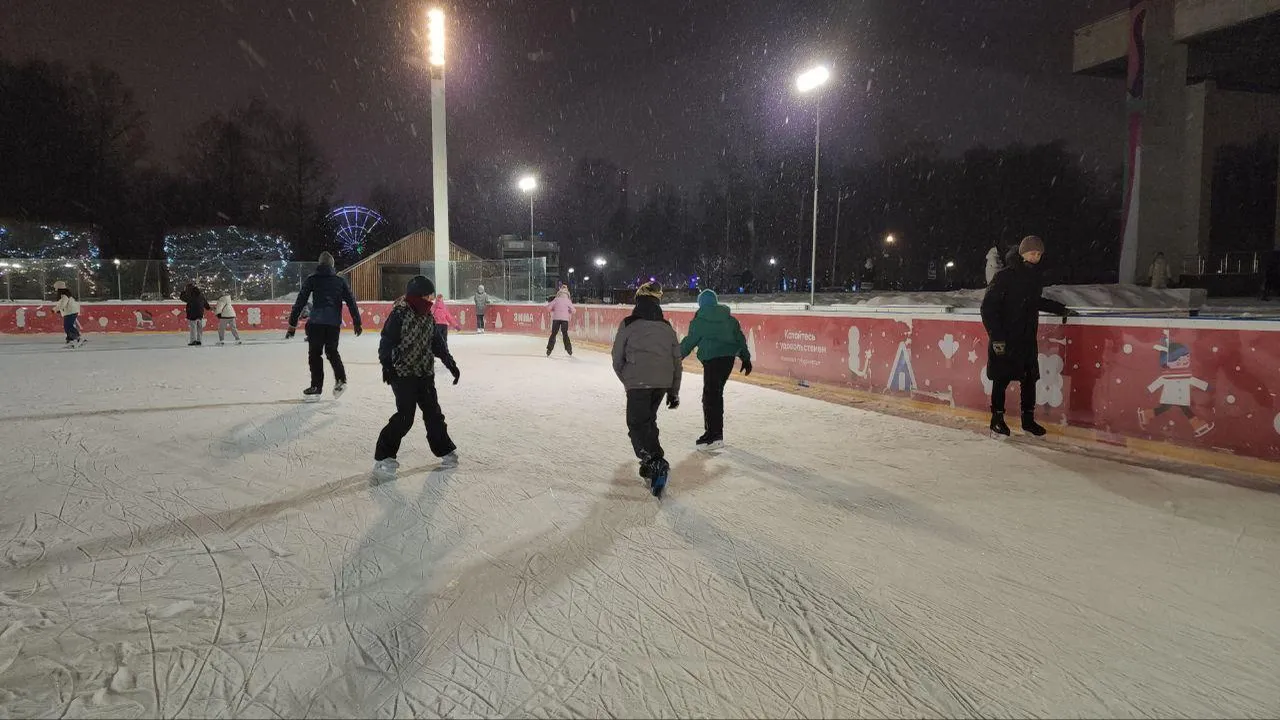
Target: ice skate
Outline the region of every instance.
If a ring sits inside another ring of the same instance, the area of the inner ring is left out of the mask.
[[[454,451],[440,458],[440,468],[456,468],[459,464],[459,457],[456,451]]]
[[[322,388],[317,386],[312,386],[303,391],[304,398],[308,400],[314,401],[319,399],[322,393]]]
[[[990,423],[990,430],[993,438],[1003,440],[1011,436],[1011,432],[1005,421],[1003,412],[993,412]]]
[[[225,346],[226,343],[224,341],[218,340],[220,341],[217,341],[216,345],[220,347]]]
[[[399,465],[395,458],[388,458],[380,461],[375,461],[371,474],[374,479],[385,482],[396,479],[396,476]]]
[[[243,341],[239,339],[235,340],[235,345],[239,346],[242,345],[243,345]]]
[[[1035,437],[1042,437],[1047,434],[1047,430],[1036,422],[1033,415],[1023,415],[1021,426],[1024,432]]]
[[[664,459],[661,458],[653,461],[653,474],[650,483],[650,492],[655,498],[660,498],[665,490],[666,485],[669,477],[670,467],[669,463]]]
[[[344,393],[347,386],[346,380],[342,380],[335,382],[334,390],[333,391],[335,399],[339,397]]]

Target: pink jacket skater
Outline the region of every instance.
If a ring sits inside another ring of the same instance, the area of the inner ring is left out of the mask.
[[[568,287],[562,285],[556,296],[546,307],[551,312],[553,321],[547,348],[547,354],[549,358],[554,349],[558,333],[563,339],[563,344],[568,355],[573,356],[572,345],[568,332],[570,321],[575,310]]]
[[[449,310],[443,295],[438,295],[436,299],[432,304],[432,313],[435,323],[439,326],[444,326],[460,331],[461,327],[458,321]]]

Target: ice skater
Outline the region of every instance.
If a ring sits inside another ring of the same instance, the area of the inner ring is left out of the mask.
[[[659,440],[657,413],[665,398],[668,409],[677,409],[682,376],[682,356],[677,333],[664,318],[659,302],[663,289],[658,283],[646,283],[637,290],[635,307],[631,315],[624,320],[616,335],[612,350],[612,366],[625,388],[627,397],[626,418],[630,439],[636,456],[640,462],[640,476],[649,481],[652,495],[660,497],[667,483],[670,467]]]
[[[569,334],[569,324],[576,309],[572,301],[570,291],[567,285],[561,284],[556,296],[546,305],[546,309],[550,311],[552,318],[552,326],[546,350],[546,354],[549,358],[555,348],[557,333],[562,337],[566,353],[572,358],[573,352],[572,344]]]
[[[201,346],[205,315],[211,308],[202,291],[193,283],[188,283],[186,287],[178,297],[186,304],[186,316],[189,328],[189,339],[188,346]]]
[[[236,346],[242,344],[236,324],[235,310],[229,294],[224,294],[219,297],[215,307],[215,315],[219,322],[218,331],[218,341],[217,345],[221,346],[225,345],[225,335],[228,330],[232,333]]]
[[[58,281],[53,285],[58,297],[57,302],[54,307],[54,311],[62,316],[65,336],[65,348],[71,348],[78,347],[84,344],[78,323],[78,315],[81,308],[77,298],[73,295],[64,282]]]
[[[436,294],[431,305],[433,317],[435,324],[435,331],[441,338],[447,349],[448,333],[451,328],[457,331],[461,331],[461,325],[449,309],[444,294]]]
[[[475,310],[477,333],[484,334],[485,330],[485,318],[489,302],[489,297],[485,289],[484,285],[479,285],[476,293],[473,298]]]
[[[334,396],[340,396],[346,388],[347,377],[338,347],[342,322],[342,304],[346,304],[352,320],[354,334],[358,337],[362,334],[361,320],[355,299],[346,281],[335,273],[333,256],[327,252],[321,252],[316,272],[306,278],[291,310],[286,340],[294,337],[299,316],[310,299],[312,305],[305,329],[308,346],[308,361],[310,373],[310,383],[303,396],[317,397],[323,393],[324,371],[322,355],[328,358],[334,374]]]
[[[424,276],[416,276],[408,282],[405,295],[396,302],[381,332],[379,356],[384,382],[391,386],[396,401],[396,411],[379,435],[375,449],[373,475],[382,480],[394,479],[399,466],[397,458],[402,440],[412,427],[418,409],[422,412],[428,443],[433,454],[440,459],[442,467],[456,467],[458,463],[456,447],[449,435],[445,418],[440,407],[435,381],[434,359],[438,357],[452,375],[454,386],[460,381],[460,371],[449,351],[443,336],[436,333],[432,309],[433,283]]]
[[[1028,236],[1006,257],[1006,267],[996,274],[982,302],[981,317],[990,339],[987,374],[992,383],[990,431],[997,436],[1006,437],[1012,434],[1004,418],[1006,391],[1012,382],[1019,382],[1021,397],[1022,429],[1031,436],[1042,437],[1048,432],[1035,421],[1036,386],[1040,377],[1038,361],[1038,326],[1040,312],[1061,316],[1064,320],[1079,314],[1060,303],[1042,296],[1043,282],[1039,264],[1046,249],[1043,240],[1036,236]]]
[[[729,307],[719,303],[715,292],[707,288],[700,293],[697,300],[698,309],[689,327],[689,333],[681,343],[681,357],[686,357],[696,349],[699,362],[703,365],[704,377],[702,400],[705,433],[694,443],[699,449],[714,450],[724,446],[724,390],[737,358],[741,358],[743,374],[749,376],[752,371],[750,351],[738,320],[732,316]]]

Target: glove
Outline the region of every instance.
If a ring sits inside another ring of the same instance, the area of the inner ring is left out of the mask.
[[[362,325],[356,324],[353,329],[355,337],[360,337],[362,333]]]
[[[1006,353],[1006,343],[1003,341],[996,341],[992,343],[992,349],[995,355],[1000,356],[1004,356]]]
[[[678,395],[672,394],[668,394],[667,401],[667,407],[672,410],[678,409],[680,402]]]
[[[382,379],[385,384],[391,385],[396,377],[393,368],[383,366],[382,371]]]
[[[750,376],[753,370],[753,365],[751,359],[742,359],[742,373],[745,376]]]
[[[291,339],[295,336],[297,328],[294,326],[290,326],[286,333],[286,339]]]
[[[453,378],[453,382],[452,384],[456,386],[460,380],[460,369],[455,366],[449,370],[451,371]]]
[[[1080,313],[1072,308],[1067,308],[1063,315],[1063,319],[1065,320],[1068,318],[1079,317]]]

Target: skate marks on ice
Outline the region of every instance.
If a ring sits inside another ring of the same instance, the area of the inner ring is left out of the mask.
[[[945,540],[979,549],[985,544],[981,537],[945,516],[906,496],[858,481],[849,475],[837,481],[809,469],[777,462],[748,451],[735,448],[727,448],[721,451],[724,457],[743,469],[752,477],[765,484],[791,493],[811,502],[827,506],[841,512],[865,518],[888,525],[904,526],[934,534]]]
[[[161,406],[72,411],[58,413],[38,414],[14,416],[0,416],[0,423],[9,422],[26,422],[59,420],[106,416],[189,412],[199,410],[244,408],[249,407],[292,405],[304,405],[306,401],[299,399],[281,399],[277,400],[214,403],[167,406]]]

